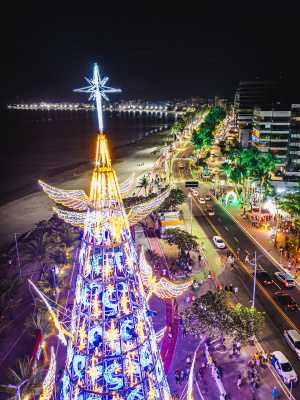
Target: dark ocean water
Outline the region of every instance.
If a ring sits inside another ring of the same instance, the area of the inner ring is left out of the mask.
[[[0,110],[1,131],[0,184],[0,203],[15,198],[33,191],[37,185],[38,179],[44,179],[48,177],[53,177],[65,170],[89,163],[94,159],[97,129],[97,121],[96,112],[92,111],[18,110]],[[170,128],[176,121],[176,115],[163,113],[130,112],[104,111],[104,130],[108,138],[111,148],[116,148],[137,141],[143,137],[156,131]]]

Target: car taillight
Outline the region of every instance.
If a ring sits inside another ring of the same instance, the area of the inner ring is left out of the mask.
[[[285,285],[288,286],[290,284],[287,282],[285,282]]]
[[[262,282],[267,283],[267,281],[265,280]]]
[[[274,283],[274,280],[271,280],[271,283]]]
[[[289,304],[287,307],[291,307]]]

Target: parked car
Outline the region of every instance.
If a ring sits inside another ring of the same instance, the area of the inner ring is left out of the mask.
[[[300,335],[294,330],[285,330],[283,335],[285,340],[296,354],[298,359],[300,360]]]
[[[297,305],[295,301],[289,294],[282,292],[276,292],[275,295],[277,299],[283,306],[285,310],[295,310],[297,309]]]
[[[269,275],[266,271],[257,271],[256,275],[259,280],[264,284],[266,285],[270,285],[274,283],[274,280],[271,279]]]
[[[222,239],[218,236],[213,236],[213,241],[218,248],[225,248],[225,244]]]
[[[297,375],[289,361],[281,351],[274,351],[274,352],[270,354],[271,360],[271,362],[279,376],[280,376],[284,383],[289,384],[291,381],[293,385],[297,383],[298,380]]]
[[[290,275],[286,273],[278,272],[275,273],[275,274],[278,280],[283,283],[286,287],[295,287],[296,285],[294,281]]]
[[[209,216],[211,216],[215,215],[212,209],[205,209],[205,213]]]
[[[198,197],[198,193],[197,190],[193,189],[191,189],[192,195],[196,197]]]
[[[204,198],[200,197],[199,196],[198,200],[200,204],[206,204]]]

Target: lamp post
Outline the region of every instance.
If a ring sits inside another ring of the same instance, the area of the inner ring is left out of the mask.
[[[252,305],[253,313],[254,315],[255,298],[256,282],[257,264],[257,260],[263,256],[271,251],[272,250],[268,250],[268,251],[262,254],[258,257],[256,255],[256,250],[255,253],[255,257],[250,262],[249,260],[249,264],[254,265],[254,279],[253,290]],[[251,329],[253,333],[253,324],[254,322],[252,317],[252,325]]]
[[[17,254],[18,261],[19,271],[18,276],[21,276],[21,270],[19,256],[18,247],[16,235],[21,234],[19,233],[14,233],[15,237],[15,239]]]
[[[190,189],[188,196],[189,194],[189,196],[191,199],[190,213],[191,215],[191,236],[192,234],[192,192]]]
[[[17,392],[18,400],[21,400],[20,387],[29,380],[27,379],[23,381],[22,381],[20,385],[16,386],[11,384],[8,385],[8,387],[16,388],[17,390]]]

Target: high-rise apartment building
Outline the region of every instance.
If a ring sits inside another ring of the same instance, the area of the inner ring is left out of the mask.
[[[261,106],[278,102],[290,101],[288,98],[288,94],[290,90],[290,83],[280,79],[275,81],[262,81],[258,80],[254,81],[246,81],[240,82],[239,86],[235,95],[235,110],[237,122],[239,129],[252,123],[254,107],[257,106]]]
[[[263,153],[272,150],[281,161],[277,164],[276,175],[300,175],[300,104],[277,103],[272,105],[255,106],[253,116],[253,128],[252,143],[258,146]]]

